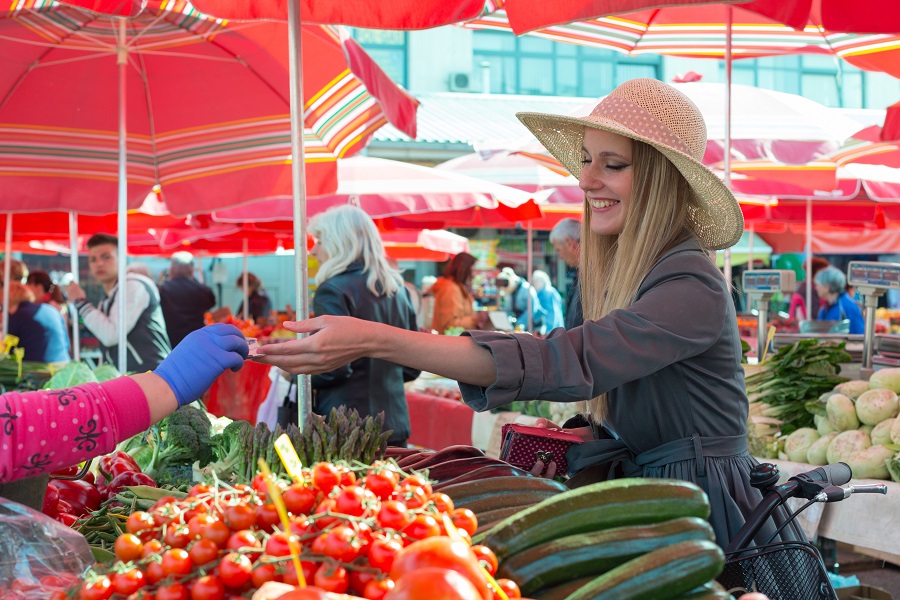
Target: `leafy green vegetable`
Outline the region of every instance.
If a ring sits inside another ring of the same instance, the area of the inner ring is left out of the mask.
[[[839,376],[841,362],[851,362],[851,356],[845,350],[845,343],[820,342],[816,339],[806,339],[782,348],[762,364],[762,370],[746,378],[747,393],[751,400],[764,402],[774,410],[766,416],[774,416],[783,421],[781,432],[786,435],[801,427],[815,427],[812,411],[807,409],[807,402],[814,412],[818,412],[818,398],[824,393],[830,391],[837,385],[849,379]]]
[[[172,464],[156,471],[154,479],[159,487],[171,488],[183,490],[192,486],[194,482],[193,477],[193,469],[191,465],[181,464]]]
[[[116,367],[108,363],[100,365],[93,370],[93,374],[98,382],[102,382],[114,379],[120,376],[121,374]]]
[[[70,362],[52,376],[46,385],[44,389],[52,390],[63,389],[86,383],[97,383],[98,379],[86,364],[81,362]]]

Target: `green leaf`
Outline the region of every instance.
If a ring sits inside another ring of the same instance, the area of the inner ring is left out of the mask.
[[[98,380],[86,364],[79,362],[70,362],[52,376],[45,387],[45,389],[52,390],[64,389],[86,383],[96,383]]]
[[[116,556],[111,552],[107,550],[94,546],[90,546],[91,551],[96,562],[100,564],[113,564],[116,560]]]
[[[106,363],[100,365],[94,369],[93,373],[98,382],[108,381],[116,378],[121,375],[117,368],[110,364]]]

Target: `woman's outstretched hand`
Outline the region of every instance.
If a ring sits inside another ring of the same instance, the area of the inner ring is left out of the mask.
[[[322,316],[303,321],[286,321],[283,326],[291,332],[313,334],[300,339],[264,345],[259,347],[257,361],[278,367],[292,374],[317,374],[330,371],[368,355],[374,337],[374,332],[378,324],[369,321],[343,316]]]

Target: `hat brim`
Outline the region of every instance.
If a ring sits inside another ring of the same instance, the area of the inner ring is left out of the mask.
[[[523,112],[516,115],[554,157],[576,178],[580,176],[582,163],[581,152],[585,127],[607,131],[646,143],[657,149],[672,162],[685,178],[695,193],[698,205],[689,212],[689,220],[704,247],[713,250],[721,250],[735,245],[743,234],[744,219],[737,200],[721,179],[699,161],[687,154],[670,146],[641,135],[615,120],[595,115],[584,118],[580,118],[542,113]]]

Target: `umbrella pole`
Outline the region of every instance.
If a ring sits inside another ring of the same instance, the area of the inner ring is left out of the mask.
[[[69,216],[70,242],[70,269],[72,273],[72,281],[79,284],[79,267],[77,214],[70,211]],[[76,362],[80,361],[80,334],[79,315],[73,304],[69,302],[69,313],[72,320],[72,346],[73,358]]]
[[[306,244],[307,234],[306,183],[304,137],[304,106],[302,72],[302,45],[301,38],[302,26],[299,0],[288,0],[288,8],[290,75],[291,85],[290,89],[292,168],[293,230],[295,265],[295,272],[298,278],[295,293],[296,320],[306,320],[309,315],[308,286],[308,261]],[[311,387],[309,375],[299,375],[298,380],[298,425],[302,428],[311,410]]]
[[[127,373],[127,337],[125,329],[127,294],[126,268],[127,250],[127,157],[126,136],[127,132],[126,109],[126,82],[128,53],[125,42],[126,23],[124,18],[119,20],[117,62],[119,74],[118,97],[119,110],[118,203],[117,225],[118,229],[117,267],[118,305],[117,317],[118,321],[118,369],[123,374]]]
[[[4,254],[3,299],[2,326],[2,330],[4,341],[8,333],[9,327],[9,291],[10,287],[7,283],[10,281],[11,269],[12,231],[12,224],[13,218],[12,213],[7,213],[6,218],[5,243]]]
[[[806,202],[806,291],[806,317],[809,321],[818,317],[818,307],[811,306],[812,298],[812,257],[813,253],[812,244],[812,199],[807,197]]]
[[[245,321],[249,319],[249,292],[248,259],[248,239],[244,238],[242,251],[243,271],[242,283],[243,303],[242,319]]]
[[[748,250],[748,263],[747,270],[752,272],[753,268],[753,257],[754,227],[753,223],[749,223]]]
[[[726,10],[725,74],[726,78],[725,98],[726,102],[725,113],[724,163],[724,182],[727,188],[730,189],[731,163],[731,93],[732,71],[732,29],[733,9],[729,6]],[[733,286],[732,275],[731,252],[730,248],[725,248],[723,258],[723,271],[730,290]]]
[[[533,267],[533,232],[531,220],[527,222],[527,239],[526,262],[526,279],[531,287],[533,285],[532,279]],[[534,327],[533,318],[533,314],[532,297],[530,293],[527,296],[527,331],[532,332]]]

